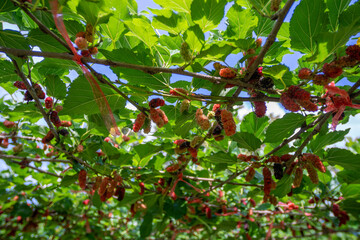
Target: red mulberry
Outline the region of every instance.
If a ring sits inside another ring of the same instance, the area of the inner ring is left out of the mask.
[[[270,193],[272,186],[272,179],[270,170],[266,167],[263,168],[264,185],[264,194],[268,196]]]
[[[26,90],[27,88],[24,82],[20,81],[16,81],[14,84],[15,87],[22,90]]]
[[[198,110],[197,108],[195,119],[196,117],[197,124],[204,130],[205,130],[209,129],[211,124],[210,123],[209,119],[203,114],[203,110],[199,108]]]
[[[359,46],[355,44],[355,45],[348,46],[346,49],[346,54],[351,57],[357,60],[358,61],[360,61],[360,46]]]
[[[318,106],[309,100],[298,100],[297,103],[301,105],[306,111],[311,111],[313,112],[318,110]]]
[[[85,38],[81,37],[77,37],[75,40],[75,43],[80,50],[83,50],[87,48],[88,46],[87,40]]]
[[[260,117],[264,117],[267,109],[266,104],[264,101],[254,101],[254,105],[255,111],[254,111],[257,117],[262,118]]]
[[[312,78],[312,74],[313,74],[311,70],[307,68],[303,68],[299,70],[298,77],[301,79],[310,79]]]
[[[225,109],[221,111],[221,122],[222,122],[225,133],[227,136],[231,136],[235,134],[236,132],[236,125],[234,120],[233,117],[232,113]]]
[[[51,97],[47,97],[45,100],[45,106],[47,109],[51,109],[53,105],[53,99]]]
[[[141,112],[141,113],[138,114],[136,119],[133,125],[133,130],[134,132],[138,132],[144,124],[146,117],[146,115],[145,114]]]
[[[304,165],[308,172],[309,177],[311,181],[315,184],[318,184],[319,183],[318,174],[316,170],[311,163],[305,163],[305,165]]]
[[[225,78],[231,79],[236,77],[236,71],[230,68],[222,68],[219,73],[220,77]]]
[[[5,120],[3,123],[6,128],[12,128],[16,126],[16,123],[8,120]]]
[[[293,184],[295,188],[299,187],[302,181],[303,175],[303,169],[301,167],[297,167],[299,168],[296,168],[295,173],[295,177],[293,181]]]
[[[115,192],[116,197],[117,195],[117,200],[120,201],[122,201],[123,200],[125,196],[125,192],[126,192],[124,187],[122,186],[118,186]]]
[[[325,173],[326,171],[326,169],[324,165],[321,160],[317,155],[309,153],[304,153],[303,155],[303,159],[310,162],[311,164],[321,172]]]
[[[50,130],[44,138],[43,136],[42,143],[45,144],[50,143],[53,138],[54,138],[54,135]]]
[[[287,92],[283,92],[280,98],[280,101],[283,106],[288,110],[294,112],[296,112],[300,110],[300,106],[293,100],[292,99]]]
[[[164,112],[160,109],[158,109],[150,108],[150,117],[153,122],[160,128],[164,126],[164,125],[168,123],[168,119]]]
[[[325,86],[326,85],[330,82],[330,78],[327,76],[323,74],[319,74],[315,75],[315,76],[313,80],[313,83],[317,85]]]
[[[343,72],[342,68],[338,65],[333,63],[325,63],[323,66],[323,73],[327,76],[331,78],[335,78],[341,75]]]
[[[175,88],[169,91],[171,92],[168,92],[172,95],[177,96],[188,95],[188,94],[187,90],[180,88]]]
[[[289,96],[295,100],[299,100],[303,101],[310,100],[311,96],[310,93],[303,89],[297,86],[293,85],[291,86],[290,86],[287,92],[288,92]]]
[[[154,98],[156,99],[152,99],[149,103],[149,106],[152,108],[156,108],[160,106],[164,106],[165,105],[165,101],[164,100],[159,98]]]
[[[251,169],[250,167],[246,176],[245,179],[246,182],[249,182],[254,178],[255,174],[255,169],[251,167]]]
[[[50,115],[50,119],[53,124],[57,127],[60,127],[62,123],[61,122],[60,118],[58,116],[58,112],[56,111],[51,111]]]
[[[86,181],[87,173],[83,168],[79,173],[78,177],[79,185],[81,188],[82,189],[84,190],[86,187]]]
[[[107,177],[105,177],[102,181],[98,190],[98,194],[101,196],[103,196],[106,192],[107,186],[108,188],[109,180],[111,180]]]

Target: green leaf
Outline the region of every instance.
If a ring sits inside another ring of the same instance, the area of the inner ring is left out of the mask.
[[[158,15],[153,17],[152,25],[154,28],[163,30],[167,31],[172,34],[176,35],[181,33],[187,29],[188,28],[188,24],[185,18],[180,15],[173,12],[169,10],[158,10],[154,13]],[[169,14],[171,16],[166,16]],[[165,15],[160,15],[160,14],[164,14]]]
[[[291,113],[289,113],[285,115],[284,114],[283,118],[275,120],[274,122],[270,124],[266,131],[265,137],[265,142],[277,142],[281,141],[285,138],[290,136],[295,130],[297,128],[304,122],[305,118],[305,117],[299,114]]]
[[[67,52],[68,50],[56,40],[53,38],[48,38],[48,35],[43,32],[39,29],[38,28],[30,31],[28,36],[27,38],[30,44],[34,46],[38,46],[42,51],[53,52],[61,52],[59,53]]]
[[[29,50],[30,48],[27,41],[24,36],[20,33],[16,31],[10,30],[0,30],[0,46],[8,47],[9,48],[22,49]]]
[[[319,134],[314,140],[312,140],[308,146],[312,151],[312,152],[316,154],[318,151],[322,150],[326,146],[343,140],[346,134],[347,135],[349,133],[350,129],[348,129],[344,131],[339,131],[331,132],[325,135],[320,136]]]
[[[96,2],[84,1],[80,1],[78,6],[77,7],[77,12],[81,15],[83,16],[87,23],[92,25],[95,26],[97,22],[99,13],[100,10],[98,5]]]
[[[78,66],[74,61],[66,61],[58,59],[44,59],[44,60],[36,64],[35,64],[34,68],[38,70],[38,73],[44,76],[51,75],[56,75],[61,76],[66,73],[69,73],[69,70],[77,70],[80,72],[79,64]]]
[[[241,123],[240,127],[240,131],[242,132],[246,132],[254,134],[257,138],[259,138],[264,135],[263,134],[265,127],[268,125],[269,119],[267,116],[260,118],[257,117],[254,112],[252,112],[247,115],[244,118]]]
[[[284,175],[278,183],[277,181],[277,185],[275,190],[271,191],[271,193],[280,198],[284,197],[287,194],[291,191],[291,187],[293,182],[294,176],[292,175],[284,174]]]
[[[167,199],[165,203],[164,204],[164,210],[167,214],[167,215],[176,219],[179,219],[185,215],[187,211],[187,206],[186,201],[185,201],[181,199],[177,199],[173,204],[171,200]]]
[[[158,39],[156,34],[154,30],[148,20],[143,18],[133,18],[132,20],[128,20],[124,21],[124,23],[131,32],[132,33],[131,35],[136,37],[146,44],[149,48],[150,48],[155,45]]]
[[[240,148],[244,148],[251,151],[255,151],[256,149],[260,148],[261,145],[261,141],[251,133],[245,132],[239,132],[241,133],[237,133],[231,137],[233,141],[237,142],[238,147]]]
[[[325,19],[326,19],[324,10],[326,6],[323,1],[303,0],[296,8],[290,22],[290,28],[291,48],[299,51],[304,53],[308,53],[315,54],[317,46],[316,39],[318,35],[323,29],[325,25]]]
[[[92,202],[95,207],[99,209],[101,209],[102,202],[99,193],[98,195],[98,191],[94,191],[96,192],[93,194]]]
[[[212,61],[225,61],[226,57],[234,50],[236,49],[235,47],[230,45],[226,42],[216,42],[216,43],[208,45],[206,45],[205,49],[203,49],[197,57],[198,58],[204,59]],[[209,83],[206,84],[209,85]]]
[[[344,170],[340,172],[337,173],[337,177],[341,183],[346,183],[350,184],[352,183],[356,183],[360,184],[360,176],[358,171],[349,169],[351,170]]]
[[[14,3],[10,0],[2,0],[0,3],[0,12],[8,12],[13,10],[17,8]]]
[[[193,21],[198,24],[203,32],[206,32],[215,28],[219,24],[222,19],[224,15],[224,8],[227,3],[226,1],[220,0],[193,0],[192,4],[191,5],[191,16]]]
[[[197,55],[193,53],[199,52],[202,48],[205,42],[205,37],[203,32],[200,28],[199,25],[195,25],[191,27],[184,33],[184,38],[186,42],[189,46],[194,56],[195,55]]]
[[[354,154],[348,150],[344,149],[334,148],[332,148],[327,150],[327,154],[325,158],[329,163],[331,165],[339,165],[346,169],[352,170],[356,169],[360,169],[360,155]]]
[[[65,175],[61,182],[60,186],[63,187],[67,187],[75,183],[78,179],[78,174],[73,174],[75,175]]]
[[[251,37],[251,31],[257,26],[258,20],[258,19],[249,8],[245,10],[243,9],[239,6],[240,5],[234,4],[230,9],[226,15],[228,19],[229,24],[227,30],[227,35],[235,39],[244,39],[248,37]]]
[[[71,83],[69,92],[64,102],[63,109],[59,114],[66,115],[79,115],[84,114],[88,115],[93,114],[100,113],[99,107],[96,101],[91,87],[89,83],[84,76],[80,76]],[[118,94],[114,92],[110,87],[106,86],[100,86],[112,110],[121,109],[125,107],[125,100]],[[99,101],[103,101],[103,99],[99,99]]]
[[[149,236],[151,234],[153,226],[152,221],[153,223],[153,214],[148,211],[144,217],[143,221],[140,227],[140,234],[141,238],[145,238]]]
[[[12,82],[19,81],[21,80],[17,74],[15,73],[15,69],[12,63],[9,61],[2,59],[0,59],[0,82],[6,82],[10,81]]]
[[[332,29],[332,31],[336,31],[339,24],[339,18],[341,14],[349,5],[351,1],[352,0],[327,0],[326,3],[329,10],[329,15],[330,25]]]
[[[165,145],[159,146],[161,145],[154,145],[150,143],[145,143],[147,144],[143,144],[135,146],[134,147],[135,152],[139,155],[140,159],[142,159],[148,156],[156,153],[164,149]],[[167,147],[168,147],[173,144],[168,144]]]
[[[154,0],[155,3],[161,5],[163,8],[172,10],[177,12],[181,12],[190,13],[190,8],[192,0]]]
[[[64,82],[56,75],[51,75],[47,76],[45,81],[45,85],[47,89],[47,95],[52,96],[56,98],[61,100],[65,98],[66,94],[66,86]]]
[[[207,160],[213,163],[227,163],[232,164],[237,162],[237,158],[234,156],[228,153],[222,152],[218,152],[216,153],[205,157],[205,160]]]

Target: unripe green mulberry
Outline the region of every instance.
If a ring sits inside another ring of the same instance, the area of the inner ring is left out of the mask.
[[[180,53],[181,57],[183,58],[185,62],[190,62],[192,60],[192,56],[189,45],[185,42],[183,42],[181,46]]]
[[[195,136],[191,142],[190,141],[190,145],[193,149],[194,148],[200,143],[204,140],[204,138],[200,136]]]
[[[184,111],[188,111],[190,106],[190,103],[191,101],[187,99],[184,99],[181,103],[180,108],[180,112],[183,113]]]

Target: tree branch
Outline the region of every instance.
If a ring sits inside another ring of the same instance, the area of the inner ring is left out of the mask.
[[[51,122],[40,101],[34,89],[27,79],[23,72],[21,71],[16,61],[12,59],[11,59],[18,75],[26,85],[27,89],[33,98],[35,102],[36,106],[42,115],[50,130],[54,135],[59,142],[59,136],[56,130]]]
[[[49,172],[35,167],[28,165],[25,166],[29,168],[30,168],[41,173],[42,173],[53,176],[59,178],[63,178],[63,177],[54,173]],[[22,165],[22,163],[14,160],[9,160],[13,163],[15,163],[19,165]]]
[[[252,65],[249,67],[245,76],[244,82],[248,82],[258,67],[263,61],[263,59],[265,55],[275,41],[279,30],[284,20],[295,0],[288,0],[283,8],[279,12],[277,16],[277,20],[271,32],[268,36],[266,41],[259,54]],[[233,95],[235,97],[239,95],[243,88],[239,87]]]
[[[58,159],[48,158],[41,159],[37,158],[33,158],[23,157],[19,156],[11,155],[0,154],[0,158],[17,159],[25,161],[36,162],[55,162],[66,163],[71,164],[71,161],[67,160]]]

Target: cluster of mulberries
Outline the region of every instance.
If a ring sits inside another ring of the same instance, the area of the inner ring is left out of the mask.
[[[93,186],[92,190],[95,191],[97,190],[101,200],[103,202],[115,195],[116,196],[117,196],[119,201],[120,201],[124,198],[125,192],[125,188],[123,187],[122,180],[121,176],[119,176],[114,170],[114,174],[113,172],[114,177],[113,178],[107,177],[103,178],[100,176],[97,177]]]
[[[287,91],[283,92],[280,98],[280,101],[283,106],[288,110],[294,112],[296,112],[300,110],[300,106],[302,106],[305,110],[310,111],[315,111],[318,109],[317,105],[310,101],[311,96],[310,93],[305,90],[300,88],[300,87],[293,85],[289,87]]]
[[[204,130],[206,130],[210,128],[210,124],[211,125],[209,120],[207,116],[203,114],[203,110],[199,108],[200,109],[197,109],[195,117],[197,124]]]
[[[18,81],[17,80],[14,84],[15,87],[21,90],[27,90],[24,95],[24,101],[29,101],[33,100],[33,98],[29,91],[28,91],[26,86],[24,82]],[[43,99],[45,99],[45,94],[40,85],[38,84],[36,84],[33,86],[36,94],[38,98]]]
[[[340,210],[340,206],[339,205],[334,203],[332,207],[332,211],[335,217],[337,217],[339,220],[339,226],[344,225],[342,224],[346,224],[346,222],[350,220],[350,219],[346,211],[342,210]]]
[[[168,119],[165,113],[160,109],[150,108],[150,119],[160,128],[161,128],[166,124],[168,123]]]
[[[175,149],[175,153],[180,155],[178,159],[179,163],[181,164],[184,162],[185,158],[183,154],[190,156],[192,161],[197,164],[198,158],[197,160],[198,149],[196,148],[203,140],[204,139],[200,136],[195,136],[193,140],[191,142],[184,139],[175,140],[174,143],[175,144],[177,145]],[[176,168],[174,171],[177,170]]]
[[[326,171],[326,169],[319,156],[318,156],[314,154],[308,153],[304,153],[302,156],[302,160],[310,162],[313,166],[321,172],[325,173]]]
[[[227,136],[231,136],[235,134],[236,132],[236,125],[233,116],[231,112],[225,109],[221,110],[221,120],[225,133]]]
[[[79,32],[76,34],[76,38],[74,42],[81,51],[81,55],[85,57],[89,57],[98,53],[98,51],[97,47],[93,46],[88,48],[88,42],[93,42],[93,27],[88,27],[89,26],[88,24],[86,31],[87,32]]]

